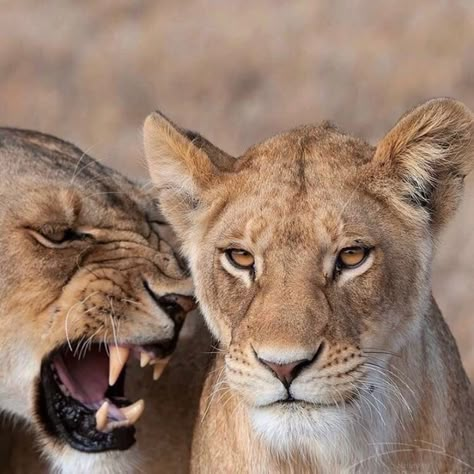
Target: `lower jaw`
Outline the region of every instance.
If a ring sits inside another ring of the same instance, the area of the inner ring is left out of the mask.
[[[41,370],[41,381],[39,385],[37,402],[38,414],[42,427],[50,437],[61,440],[75,450],[88,453],[96,453],[114,450],[128,450],[135,442],[135,428],[131,426],[117,428],[109,432],[96,431],[95,410],[90,409],[73,399],[65,396],[55,384],[51,370],[47,367],[47,363],[43,363]],[[46,397],[45,388],[48,383],[50,393]],[[55,387],[53,394],[51,387]]]
[[[275,404],[268,406],[249,409],[249,419],[251,431],[259,438],[278,450],[286,451],[300,447],[304,445],[309,446],[315,443],[325,443],[330,433],[339,433],[344,426],[352,426],[354,421],[357,417],[357,410],[346,409],[332,405],[319,406],[312,403],[305,404],[301,403],[294,403],[290,404]]]
[[[130,402],[125,396],[126,365],[129,358],[140,360],[141,367],[153,365],[153,379],[157,380],[163,371],[174,345],[174,341],[162,342],[140,346],[120,346],[115,344],[102,347],[98,344],[92,344],[86,352],[77,352],[78,344],[73,343],[53,351],[42,361],[35,406],[39,425],[46,437],[55,443],[68,446],[77,451],[91,453],[128,450],[135,442],[135,424],[144,411],[144,400]]]

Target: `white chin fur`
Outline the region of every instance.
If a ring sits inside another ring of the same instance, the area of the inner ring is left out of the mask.
[[[322,409],[311,409],[290,405],[252,408],[250,412],[253,427],[258,435],[275,450],[286,450],[294,446],[299,446],[306,440],[313,442],[323,439],[334,438],[335,432],[346,429],[350,419],[348,413],[343,410],[330,407]]]
[[[345,410],[330,407],[322,409],[310,409],[292,405],[280,407],[251,408],[250,417],[253,428],[262,442],[268,446],[271,452],[283,458],[291,458],[293,454],[297,453],[308,460],[317,459],[327,466],[342,467],[351,463],[355,457],[354,446],[350,440],[356,436],[354,415]]]
[[[140,463],[137,447],[135,446],[126,451],[113,451],[102,453],[84,453],[68,448],[63,449],[61,453],[50,453],[47,457],[53,468],[53,472],[59,474],[90,474],[94,473],[107,474],[131,474],[140,471],[139,467]]]

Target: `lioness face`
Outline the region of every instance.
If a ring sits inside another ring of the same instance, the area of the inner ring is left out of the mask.
[[[0,153],[7,164],[2,172],[1,187],[3,205],[0,218],[2,229],[0,240],[1,295],[0,302],[0,353],[2,364],[0,391],[0,408],[33,422],[47,453],[56,459],[66,455],[70,449],[91,453],[128,449],[134,442],[134,424],[143,412],[143,401],[132,403],[124,397],[125,365],[129,359],[141,359],[142,364],[155,363],[155,377],[162,369],[162,363],[172,352],[185,315],[193,307],[191,282],[177,261],[171,247],[160,236],[161,217],[154,205],[138,187],[111,170],[100,165],[71,146],[39,134],[7,131],[0,134]]]
[[[197,139],[186,142],[186,135],[156,113],[145,124],[145,145],[153,178],[157,184],[163,208],[183,240],[183,249],[189,259],[199,301],[212,331],[225,351],[225,379],[247,406],[255,429],[271,443],[302,442],[305,437],[324,436],[347,419],[356,417],[359,404],[366,394],[387,389],[391,382],[382,369],[387,355],[398,352],[416,329],[430,295],[430,265],[433,237],[457,203],[465,169],[460,157],[466,156],[473,129],[472,114],[454,101],[435,101],[409,115],[375,148],[341,133],[327,124],[317,127],[304,127],[282,134],[254,147],[232,163],[214,155],[209,145]],[[453,162],[451,170],[437,169],[427,161],[444,152],[447,156],[455,152],[460,162]],[[434,189],[432,171],[440,184]],[[175,185],[180,175],[181,188]]]
[[[393,334],[404,334],[414,322],[411,314],[421,299],[429,296],[422,294],[430,249],[428,236],[406,224],[363,188],[354,167],[333,171],[329,165],[310,158],[319,155],[324,137],[306,141],[303,157],[297,145],[299,137],[286,137],[271,145],[278,159],[257,148],[249,168],[229,178],[224,186],[233,190],[226,206],[217,195],[209,201],[224,208],[215,222],[211,220],[199,246],[192,249],[192,266],[196,281],[206,282],[197,290],[210,326],[226,351],[226,377],[229,383],[255,411],[279,418],[282,413],[315,412],[314,416],[350,403],[361,391],[374,389],[367,385],[368,360],[375,362],[387,352],[396,352],[402,341]],[[404,233],[414,238],[409,246],[402,244]],[[329,160],[342,159],[340,150],[338,156],[324,155]],[[258,184],[265,182],[265,190]],[[361,151],[361,156],[371,156]]]

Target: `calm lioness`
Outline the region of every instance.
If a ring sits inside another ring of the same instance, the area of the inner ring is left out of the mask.
[[[158,378],[166,360],[173,350],[186,313],[193,308],[191,280],[180,266],[170,245],[160,237],[163,220],[155,204],[142,189],[111,169],[101,165],[72,145],[40,133],[0,128],[0,220],[2,231],[0,238],[0,411],[25,420],[32,425],[39,445],[53,467],[62,472],[81,473],[133,473],[136,460],[134,424],[144,411],[143,399],[132,403],[124,396],[125,366],[128,359],[138,358],[143,366],[154,364],[153,378]],[[28,447],[23,448],[12,462],[7,458],[16,446],[4,449],[11,437],[4,433],[2,437],[2,455],[0,471],[21,472]],[[37,461],[23,472],[39,472],[40,468]]]
[[[276,136],[251,148],[237,160],[210,148],[199,136],[186,133],[157,112],[144,123],[145,151],[164,214],[181,240],[182,250],[190,264],[197,296],[208,325],[221,347],[208,374],[193,444],[192,471],[203,473],[256,473],[283,472],[306,473],[365,472],[467,472],[474,468],[474,404],[470,383],[463,369],[456,344],[431,294],[431,265],[436,238],[459,204],[465,176],[474,165],[474,115],[462,104],[450,99],[434,99],[407,113],[375,148],[341,132],[331,125],[304,126]]]

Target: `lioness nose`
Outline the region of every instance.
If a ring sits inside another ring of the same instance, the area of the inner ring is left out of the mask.
[[[311,361],[307,359],[298,360],[293,362],[284,364],[280,364],[268,361],[264,359],[259,358],[260,362],[269,368],[279,379],[285,386],[285,387],[289,387],[291,383],[297,376],[303,367],[309,364]]]

